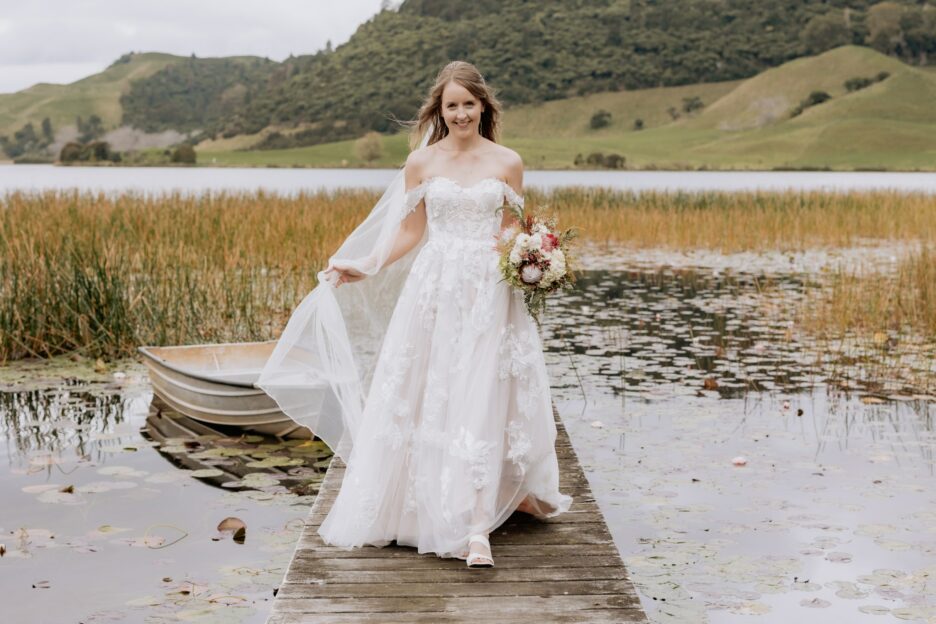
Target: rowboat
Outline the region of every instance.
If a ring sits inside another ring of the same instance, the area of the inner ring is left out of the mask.
[[[212,425],[231,426],[285,438],[311,439],[312,435],[308,428],[301,426],[283,413],[274,400],[254,384],[277,342],[273,341],[160,347],[142,345],[138,350],[143,356],[155,394],[168,406],[194,420]]]

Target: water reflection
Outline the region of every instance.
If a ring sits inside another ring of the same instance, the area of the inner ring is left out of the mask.
[[[0,474],[0,544],[4,544],[0,585],[8,595],[35,598],[5,601],[3,622],[35,622],[40,604],[44,622],[162,621],[263,623],[287,566],[324,469],[321,460],[329,455],[314,447],[294,447],[260,436],[191,434],[154,422],[149,385],[58,380],[45,385],[32,381],[16,392],[8,385],[0,395],[0,452],[6,455]],[[232,515],[246,523],[246,539],[241,543],[217,533],[218,522]]]
[[[884,353],[884,349],[840,342],[838,352],[818,347],[810,338],[796,331],[792,320],[804,295],[805,276],[794,274],[763,275],[751,273],[664,268],[651,271],[619,271],[593,270],[582,272],[577,289],[554,299],[544,323],[544,346],[553,364],[565,360],[564,366],[554,367],[560,396],[574,396],[583,374],[614,395],[649,399],[670,393],[738,398],[749,392],[772,391],[801,392],[832,382],[846,387],[903,399],[918,393],[920,382],[927,386],[935,377],[931,344],[923,349],[908,349],[906,356]],[[883,366],[899,369],[886,371],[896,377],[884,385],[877,376]],[[899,366],[885,360],[896,358]]]
[[[798,275],[763,276],[724,271],[653,269],[636,271],[591,271],[584,273],[579,290],[554,300],[544,324],[544,339],[556,403],[591,485],[653,623],[730,623],[752,615],[759,621],[813,623],[890,621],[933,621],[936,605],[926,582],[936,570],[933,499],[936,401],[898,380],[868,382],[863,368],[878,352],[818,350],[788,324],[804,283]],[[932,377],[931,344],[906,358],[915,379]]]
[[[0,437],[6,445],[6,455],[11,458],[21,458],[41,452],[48,453],[59,453],[66,450],[76,456],[89,458],[92,449],[89,442],[124,422],[125,398],[118,392],[104,392],[74,380],[64,380],[59,387],[16,391],[0,391],[0,418],[3,428]],[[94,445],[95,460],[101,460],[101,447],[117,442],[113,440],[101,440],[101,445]]]

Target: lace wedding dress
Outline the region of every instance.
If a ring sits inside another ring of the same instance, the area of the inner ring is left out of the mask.
[[[446,177],[433,177],[406,193],[404,212],[425,208],[428,230],[400,293],[381,346],[361,417],[360,431],[347,462],[343,484],[319,532],[327,543],[340,546],[385,545],[393,541],[444,557],[465,557],[469,535],[490,532],[505,521],[528,494],[540,516],[553,516],[569,509],[571,498],[558,490],[558,464],[554,446],[556,434],[546,367],[535,323],[526,311],[523,297],[501,280],[494,245],[502,217],[497,210],[506,201],[522,204],[522,199],[502,180],[488,177],[468,187]]]

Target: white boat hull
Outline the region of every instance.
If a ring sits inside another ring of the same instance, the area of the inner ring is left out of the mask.
[[[310,439],[312,435],[308,429],[296,423],[281,411],[273,399],[254,385],[276,342],[265,342],[159,347],[140,347],[156,395],[173,409],[195,420],[209,424],[239,427],[260,433],[282,437]]]

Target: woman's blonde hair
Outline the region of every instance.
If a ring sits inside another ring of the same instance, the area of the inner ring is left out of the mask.
[[[484,110],[481,115],[479,127],[479,134],[496,143],[499,133],[501,106],[493,91],[486,83],[479,71],[473,64],[463,61],[454,61],[442,68],[421,107],[417,119],[414,123],[410,139],[411,147],[415,148],[420,142],[423,135],[431,124],[433,129],[427,144],[431,145],[448,135],[448,130],[442,115],[442,94],[445,86],[454,81],[466,89],[483,104]]]

